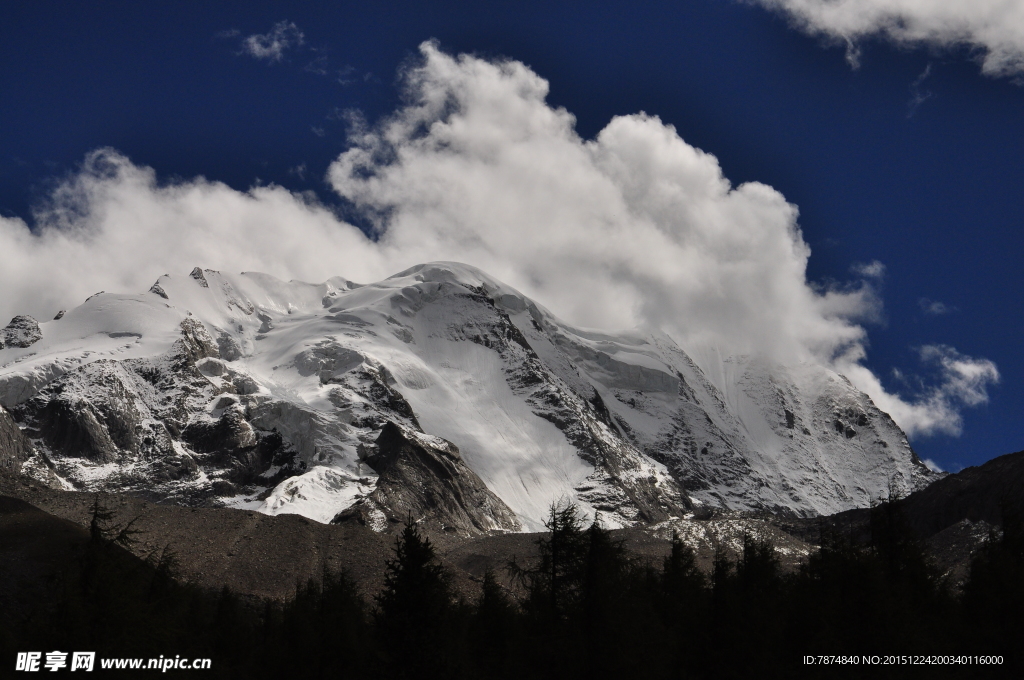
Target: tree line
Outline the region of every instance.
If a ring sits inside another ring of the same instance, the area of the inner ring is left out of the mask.
[[[552,509],[546,532],[537,538],[538,560],[485,573],[477,599],[459,598],[429,539],[410,520],[397,538],[380,593],[367,602],[346,573],[326,573],[299,586],[291,601],[252,606],[227,588],[215,594],[178,580],[170,551],[140,562],[126,551],[132,528],[110,526],[110,513],[97,505],[81,558],[50,585],[47,598],[33,613],[0,633],[4,664],[13,664],[16,651],[95,650],[98,656],[153,658],[167,654],[214,659],[208,678],[517,678],[600,678],[911,677],[1012,677],[1021,670],[1024,601],[1024,530],[1019,520],[1009,517],[972,560],[968,582],[957,592],[932,568],[923,545],[907,529],[897,504],[883,503],[872,511],[870,541],[859,545],[840,532],[823,530],[820,546],[795,573],[784,573],[772,542],[746,536],[735,560],[723,548],[716,552],[710,574],[699,569],[693,551],[675,535],[669,556],[654,564],[636,559],[598,522],[586,523],[575,506]],[[1003,666],[806,666],[804,656],[825,655],[1003,655]]]

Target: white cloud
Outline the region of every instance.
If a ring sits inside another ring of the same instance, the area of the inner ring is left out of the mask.
[[[375,281],[417,263],[441,259],[468,262],[515,286],[575,324],[610,328],[645,325],[664,328],[685,346],[715,344],[728,353],[762,353],[783,361],[815,360],[841,368],[912,433],[948,432],[958,406],[979,404],[997,373],[992,363],[960,356],[945,347],[924,357],[944,371],[942,387],[912,403],[888,393],[862,363],[866,333],[860,322],[877,316],[880,303],[870,282],[821,289],[806,282],[808,250],[797,224],[797,209],[770,187],[757,183],[730,185],[714,156],[688,145],[671,126],[647,114],[616,117],[592,141],[579,138],[570,112],[546,104],[547,82],[519,62],[448,56],[427,42],[421,63],[405,71],[406,104],[376,127],[350,116],[350,147],[329,169],[331,186],[365,216],[376,228],[374,241],[308,196],[270,185],[241,192],[203,178],[167,184],[158,182],[154,172],[108,149],[91,153],[79,173],[61,184],[31,230],[22,221],[0,217],[0,318],[22,312],[45,318],[99,290],[144,291],[159,275],[200,266],[234,271],[260,270],[285,278],[320,280],[339,274],[358,281]],[[861,276],[878,278],[884,271],[878,262],[862,266]]]
[[[993,362],[985,359],[976,359],[962,355],[953,348],[945,345],[928,345],[919,349],[921,361],[939,366],[945,379],[938,389],[951,400],[959,401],[969,406],[976,406],[988,402],[987,385],[998,383],[1000,378],[999,372]]]
[[[922,87],[925,81],[930,77],[932,70],[932,64],[929,62],[923,72],[911,83],[909,90],[911,95],[908,105],[907,118],[911,118],[915,114],[922,104],[933,96],[933,92],[924,90]]]
[[[885,265],[876,259],[871,262],[867,263],[854,263],[850,268],[852,273],[862,277],[874,279],[880,279],[884,278],[885,272]]]
[[[923,459],[922,461],[924,465],[934,472],[944,472],[940,465],[931,459]]]
[[[847,59],[856,68],[859,58],[858,42],[871,37],[882,37],[902,46],[926,46],[943,49],[965,46],[971,49],[980,60],[983,73],[990,76],[1021,76],[1024,72],[1024,3],[1014,0],[747,0],[786,13],[800,29],[811,34],[826,37],[847,46]]]
[[[948,305],[940,301],[931,300],[927,298],[920,298],[918,303],[922,311],[926,314],[936,316],[953,313],[959,311],[956,307]]]
[[[22,312],[47,320],[59,309],[80,305],[87,296],[98,291],[142,292],[162,273],[179,273],[195,265],[232,271],[257,270],[288,278],[321,280],[347,270],[352,278],[375,278],[388,267],[380,265],[377,248],[356,229],[340,224],[331,211],[277,186],[258,187],[244,193],[201,178],[175,183],[158,183],[153,169],[133,165],[127,158],[108,148],[89,153],[80,171],[57,188],[46,207],[39,210],[33,230],[20,219],[0,218],[0,320]]]
[[[281,21],[274,25],[269,33],[263,34],[255,34],[245,37],[241,44],[242,52],[257,59],[264,59],[270,62],[281,62],[287,49],[304,45],[304,35],[293,22]]]

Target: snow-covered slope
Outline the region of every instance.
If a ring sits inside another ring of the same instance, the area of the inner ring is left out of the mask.
[[[399,496],[393,471],[386,492],[377,487],[387,423],[397,424],[406,452],[420,451],[402,470],[414,470],[421,499],[403,499],[401,508],[420,508],[442,491],[469,499],[446,514],[457,530],[540,528],[552,502],[570,500],[614,526],[661,521],[697,506],[771,510],[807,515],[866,505],[894,483],[911,491],[935,478],[915,457],[900,429],[844,378],[815,365],[785,367],[750,358],[722,357],[707,349],[694,360],[663,333],[596,333],[570,327],[517,291],[464,264],[435,263],[412,268],[376,284],[358,285],[338,277],[316,286],[252,273],[234,275],[197,269],[189,276],[162,276],[146,294],[98,294],[56,320],[37,325],[20,317],[17,342],[0,349],[0,403],[11,410],[34,441],[39,454],[23,468],[56,474],[72,488],[121,489],[187,503],[223,503],[272,513],[294,512],[325,522],[357,503],[365,516],[396,519],[378,505]],[[433,481],[424,477],[434,461],[451,461],[451,470]],[[444,487],[453,474],[466,486]]]

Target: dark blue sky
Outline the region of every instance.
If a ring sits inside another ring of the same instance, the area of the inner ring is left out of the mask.
[[[926,379],[914,348],[947,343],[966,355],[994,360],[1002,376],[987,405],[965,410],[963,436],[918,437],[913,443],[920,454],[951,470],[1024,448],[1024,365],[1019,348],[1024,329],[1024,270],[1020,265],[1024,239],[1024,86],[984,77],[967,54],[898,49],[876,42],[865,45],[860,70],[851,70],[842,51],[792,30],[784,20],[761,9],[727,0],[693,0],[683,3],[487,3],[215,3],[6,3],[0,15],[0,214],[31,219],[31,208],[92,149],[109,145],[165,177],[205,176],[243,190],[258,181],[314,192],[326,203],[338,200],[322,180],[328,165],[346,146],[341,110],[358,109],[372,122],[399,104],[395,73],[425,39],[436,38],[443,50],[519,59],[551,83],[550,102],[575,114],[582,137],[592,137],[615,115],[646,111],[673,125],[687,142],[716,156],[732,183],[756,180],[772,186],[800,208],[803,236],[813,249],[808,276],[815,282],[848,281],[851,264],[879,260],[885,264],[883,324],[871,325],[868,363],[890,390],[912,392],[893,375],[893,369]],[[275,64],[239,55],[239,39],[224,32],[265,33],[282,20],[295,22],[306,41]],[[941,302],[953,312],[926,315],[921,299]],[[914,83],[931,66],[915,91],[925,99],[913,108]]]

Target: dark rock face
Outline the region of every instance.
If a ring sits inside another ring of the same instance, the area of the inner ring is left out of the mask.
[[[382,512],[391,523],[403,522],[411,515],[415,521],[423,519],[442,530],[470,534],[479,534],[494,530],[515,531],[521,527],[512,510],[485,486],[483,482],[463,461],[457,447],[445,440],[420,434],[389,421],[383,428],[372,449],[367,452],[364,461],[379,474],[377,487],[370,495],[339,515],[338,520],[354,516],[371,525]]]
[[[188,442],[193,450],[202,453],[211,453],[219,451],[231,451],[248,448],[254,446],[257,440],[254,429],[245,419],[242,410],[235,407],[226,409],[219,419],[213,422],[197,421],[188,425],[182,433],[182,437]]]
[[[204,272],[200,267],[195,267],[190,274],[191,278],[195,279],[199,284],[201,286],[205,288],[210,287],[205,277]]]
[[[48,446],[53,450],[103,463],[119,461],[127,455],[139,455],[142,447],[143,422],[149,415],[137,399],[133,376],[115,361],[101,360],[66,375],[50,385],[30,401],[18,408],[19,414],[33,414],[33,424]]]
[[[42,338],[42,334],[38,323],[33,317],[25,315],[14,316],[11,321],[0,333],[0,349],[5,346],[21,348],[27,348]]]
[[[196,477],[199,470],[194,456],[174,445],[195,407],[189,400],[206,398],[205,393],[213,388],[198,371],[195,362],[219,355],[218,348],[201,322],[190,317],[181,322],[181,335],[165,358],[153,360],[97,360],[50,381],[38,394],[14,407],[14,417],[27,426],[31,436],[39,438],[58,464],[77,458],[100,464],[117,463],[129,471],[116,474],[110,483],[120,488],[146,489],[154,494],[157,487]],[[258,473],[267,470],[275,453],[259,447],[259,438],[234,408],[223,419],[235,442],[222,458],[233,478],[249,480],[254,469]],[[230,385],[219,390],[231,390]]]
[[[169,299],[167,294],[164,290],[159,284],[159,282],[155,282],[148,291],[153,293],[165,299]]]
[[[359,375],[370,382],[369,395],[370,399],[382,409],[388,409],[405,418],[409,419],[416,428],[420,427],[411,406],[401,393],[391,386],[396,382],[385,367],[381,366],[377,368],[369,367]]]
[[[31,443],[22,432],[12,417],[4,408],[0,406],[0,469],[16,473],[20,472],[22,463],[30,457],[33,449]]]
[[[275,463],[283,468],[279,476],[261,480],[265,482],[276,481],[280,478],[299,471],[295,467],[294,453],[288,451],[280,434],[273,432],[268,433],[255,429],[245,418],[244,411],[235,403],[224,411],[220,418],[215,421],[192,421],[181,434],[182,439],[188,443],[192,450],[200,454],[210,454],[203,459],[227,470],[227,479],[215,483],[214,492],[230,496],[237,492],[234,483],[243,486],[253,483]]]

